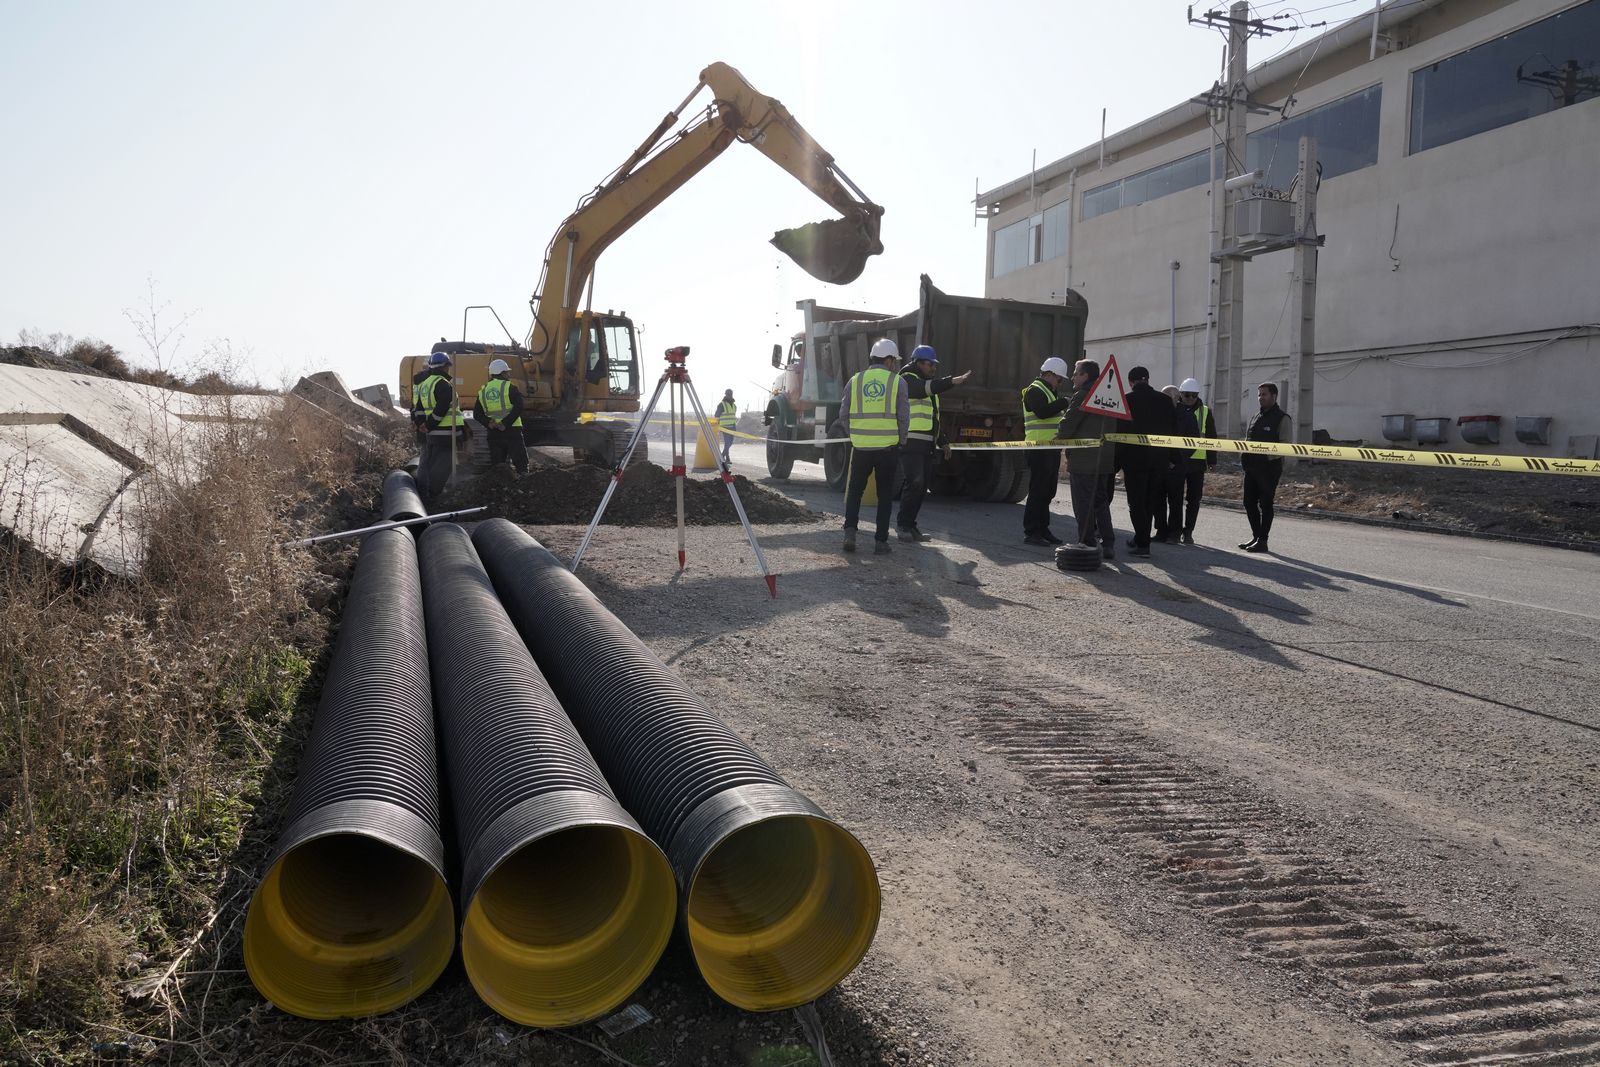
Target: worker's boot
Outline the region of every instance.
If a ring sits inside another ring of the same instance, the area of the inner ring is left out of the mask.
[[[874,554],[884,555],[889,554],[892,550],[891,546],[887,540],[875,540],[874,545]]]
[[[842,547],[843,551],[848,552],[856,552],[856,530],[852,528],[844,530],[844,537]]]

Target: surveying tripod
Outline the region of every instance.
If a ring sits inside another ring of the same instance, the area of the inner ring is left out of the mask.
[[[675,482],[679,571],[685,568],[685,495],[687,430],[685,423],[691,406],[701,434],[709,446],[717,440],[693,386],[686,368],[689,346],[678,346],[665,351],[665,358],[668,363],[648,404],[644,409],[623,453],[614,466],[611,479],[569,568],[575,572],[594,535],[612,496],[622,480],[629,460],[643,434],[664,390],[669,386],[669,422],[673,451],[673,464],[669,471]],[[776,598],[776,576],[771,574],[736,489],[730,468],[717,452],[717,460],[720,474],[771,595]]]

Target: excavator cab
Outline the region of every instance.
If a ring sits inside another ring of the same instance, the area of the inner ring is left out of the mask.
[[[565,379],[572,394],[581,398],[583,411],[637,411],[640,388],[640,368],[633,322],[624,314],[608,313],[579,312],[577,327],[570,332],[564,356]]]

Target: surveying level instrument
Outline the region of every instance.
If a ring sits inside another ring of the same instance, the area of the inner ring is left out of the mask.
[[[669,472],[675,484],[679,571],[685,568],[685,499],[687,419],[691,410],[708,445],[717,439],[693,386],[686,367],[689,345],[668,348],[664,355],[667,365],[649,402],[642,411],[626,447],[613,469],[610,481],[572,561],[569,570],[576,572],[615,491],[622,481],[629,461],[646,429],[664,390],[669,393],[669,430],[672,439],[673,459]],[[713,449],[717,454],[718,470],[771,595],[776,598],[776,577],[770,571],[737,492],[729,465],[720,457],[720,451]]]

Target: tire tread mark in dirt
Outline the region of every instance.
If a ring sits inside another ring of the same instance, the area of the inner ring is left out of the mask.
[[[1530,964],[1448,922],[1428,919],[1403,903],[1385,899],[1365,879],[1319,851],[1286,811],[1201,768],[1184,766],[1135,729],[1104,700],[1053,681],[1039,686],[986,684],[983,704],[961,721],[967,735],[1085,813],[1091,830],[1139,839],[1157,874],[1197,910],[1244,941],[1263,959],[1295,964],[1360,998],[1363,1022],[1379,1035],[1403,1045],[1417,1061],[1449,1067],[1483,1064],[1554,1067],[1600,1064],[1600,991],[1572,988],[1561,974],[1537,973]]]

